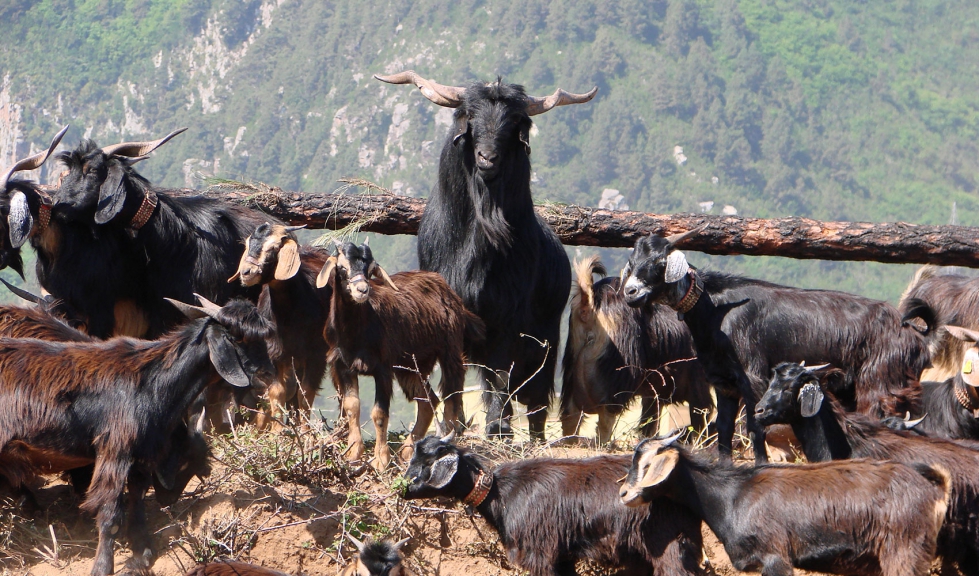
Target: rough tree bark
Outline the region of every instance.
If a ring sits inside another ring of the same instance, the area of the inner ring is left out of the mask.
[[[682,248],[718,255],[764,255],[806,259],[869,261],[963,266],[979,268],[979,228],[959,226],[929,226],[904,223],[881,223],[823,222],[799,217],[766,219],[696,214],[659,214],[608,210],[570,205],[550,204],[536,207],[538,212],[554,229],[564,244],[609,247],[631,247],[637,238],[651,233],[671,234],[705,226],[701,233],[683,242]],[[284,192],[276,189],[251,190],[233,189],[216,189],[203,194],[249,205],[295,225],[305,224],[310,228],[340,229],[356,223],[365,231],[386,234],[416,234],[426,200],[383,193],[352,193],[340,194]],[[180,194],[202,194],[195,190],[183,190]]]

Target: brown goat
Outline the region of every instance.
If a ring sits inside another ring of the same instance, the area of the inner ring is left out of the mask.
[[[944,467],[921,464],[910,465],[864,460],[798,465],[768,465],[741,468],[726,462],[712,462],[674,445],[676,437],[644,440],[636,447],[633,461],[620,492],[621,501],[630,506],[644,506],[654,497],[669,497],[703,520],[724,545],[734,567],[742,571],[760,571],[765,576],[792,576],[794,567],[837,574],[888,576],[927,576],[935,555],[937,537],[947,509],[952,482]]]
[[[417,271],[399,273],[390,278],[375,261],[366,240],[360,247],[348,242],[338,246],[339,255],[330,257],[317,279],[317,287],[331,286],[333,290],[331,310],[324,337],[332,348],[330,353],[331,373],[341,395],[344,412],[349,421],[348,456],[355,459],[363,456],[363,441],[360,434],[360,406],[357,374],[372,375],[376,381],[375,402],[371,415],[376,429],[375,468],[386,469],[391,459],[386,437],[393,376],[397,379],[407,398],[416,403],[416,421],[403,446],[401,456],[410,459],[412,445],[427,433],[439,400],[427,382],[437,360],[441,368],[440,395],[445,404],[444,419],[446,425],[457,428],[464,422],[462,396],[465,374],[464,346],[475,339],[483,338],[484,326],[478,317],[466,310],[461,300],[438,273]],[[376,273],[383,277],[383,282],[371,281]]]
[[[901,298],[899,306],[900,312],[905,315],[924,304],[934,312],[938,326],[952,325],[979,330],[979,278],[970,278],[965,276],[948,274],[940,274],[940,268],[928,265],[920,268],[915,274]],[[944,381],[958,373],[962,365],[964,349],[960,342],[944,331],[939,330],[930,340],[931,366],[922,373],[921,380],[936,381]]]
[[[40,475],[55,473],[91,464],[95,465],[92,482],[81,508],[95,515],[100,536],[92,576],[103,576],[113,572],[113,544],[123,519],[124,495],[128,486],[128,533],[136,567],[148,567],[154,558],[142,500],[166,451],[166,444],[189,406],[205,387],[223,380],[240,387],[248,387],[257,371],[272,371],[264,340],[272,328],[252,304],[235,299],[221,308],[202,299],[203,308],[175,303],[192,321],[154,342],[117,338],[104,342],[50,342],[32,339],[0,339],[0,447],[0,472],[13,486],[20,486]]]
[[[299,409],[308,414],[318,393],[326,371],[328,347],[324,335],[330,303],[330,290],[316,288],[316,276],[325,264],[329,255],[326,249],[300,245],[293,231],[302,227],[287,227],[279,224],[263,223],[245,240],[245,249],[236,274],[228,282],[240,281],[243,286],[265,285],[259,300],[259,309],[276,324],[276,331],[269,343],[270,356],[276,367],[276,377],[269,386],[267,394],[269,407],[255,418],[258,428],[266,428],[272,423],[281,421],[289,403],[294,397]]]
[[[221,560],[202,565],[194,566],[185,576],[289,576],[285,573],[254,565],[236,561],[226,560]]]
[[[653,306],[650,310],[633,308],[627,305],[621,293],[619,278],[605,278],[606,269],[597,256],[573,263],[576,275],[572,288],[568,336],[563,362],[563,383],[561,403],[563,436],[577,436],[583,413],[598,414],[598,443],[605,444],[609,441],[616,419],[633,397],[638,396],[642,399],[642,433],[648,436],[658,432],[660,409],[666,404],[688,402],[691,423],[698,432],[705,430],[713,407],[706,376],[697,360],[689,330],[673,311],[663,306]],[[595,283],[594,274],[604,277]]]

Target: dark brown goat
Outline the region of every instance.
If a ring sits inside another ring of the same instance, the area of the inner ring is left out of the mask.
[[[794,567],[828,573],[891,576],[926,576],[929,572],[936,548],[936,539],[946,512],[950,488],[949,474],[943,467],[866,461],[830,462],[806,465],[767,465],[752,467],[736,467],[727,462],[712,462],[674,445],[675,436],[664,439],[646,439],[637,446],[626,480],[620,491],[621,501],[630,506],[643,506],[654,497],[670,497],[704,521],[724,545],[734,567],[742,571],[760,571],[765,576],[792,576]]]
[[[680,506],[663,498],[642,509],[624,507],[616,499],[618,483],[629,467],[630,457],[622,455],[607,455],[584,459],[562,459],[540,458],[508,462],[491,469],[472,453],[451,443],[454,434],[443,438],[429,437],[418,443],[407,472],[410,483],[404,498],[412,499],[448,496],[473,506],[497,532],[511,562],[533,576],[577,574],[575,562],[585,559],[622,570],[619,574],[647,574],[677,576],[701,573],[700,565],[702,540],[699,520]]]
[[[576,275],[572,288],[568,337],[563,360],[563,384],[561,402],[563,436],[577,436],[583,413],[598,414],[598,442],[603,445],[609,442],[616,418],[636,395],[642,399],[641,432],[648,437],[658,432],[660,410],[666,404],[688,402],[691,423],[698,432],[705,430],[714,407],[706,377],[697,359],[689,331],[673,310],[655,305],[649,310],[629,307],[622,298],[619,278],[605,278],[605,267],[595,256],[574,264]],[[595,273],[604,278],[594,282]]]
[[[136,566],[149,567],[153,554],[145,517],[143,498],[165,453],[166,444],[194,399],[207,386],[224,380],[236,386],[247,387],[258,370],[272,371],[264,340],[272,328],[252,304],[237,299],[221,308],[202,299],[203,308],[176,303],[192,321],[153,342],[117,338],[104,342],[50,342],[32,339],[0,339],[0,442],[0,474],[17,487],[41,474],[55,473],[95,463],[95,472],[82,509],[96,515],[99,539],[92,576],[113,573],[113,544],[123,518],[123,494],[128,486],[128,532]]]
[[[348,454],[351,458],[361,458],[364,450],[359,425],[360,402],[357,374],[372,375],[375,380],[375,402],[371,414],[376,430],[375,467],[385,469],[391,460],[387,439],[388,416],[394,376],[409,400],[416,403],[416,422],[402,449],[402,458],[410,458],[412,444],[428,432],[439,400],[427,382],[437,360],[441,368],[440,395],[444,405],[444,423],[457,429],[464,421],[462,398],[465,374],[464,346],[475,339],[483,338],[484,326],[481,320],[466,309],[461,300],[438,273],[417,271],[398,273],[391,277],[375,262],[366,240],[360,247],[348,242],[338,246],[338,255],[330,257],[317,279],[317,287],[331,286],[333,290],[331,310],[324,338],[330,345],[331,373],[341,395],[344,412],[349,421]],[[377,273],[384,281],[372,281]]]
[[[979,444],[972,442],[953,442],[941,439],[923,437],[914,433],[894,431],[863,415],[845,412],[829,390],[836,388],[831,382],[841,376],[839,370],[807,367],[792,363],[783,363],[776,367],[769,389],[758,403],[756,417],[763,426],[778,423],[791,425],[809,462],[854,458],[871,458],[879,460],[891,460],[907,464],[920,462],[942,467],[949,471],[952,483],[951,499],[939,539],[938,551],[946,564],[957,564],[963,574],[976,574],[979,567],[979,482],[976,472],[979,468]]]
[[[920,267],[902,296],[899,307],[902,314],[908,314],[924,304],[934,312],[938,326],[952,325],[979,330],[979,278],[970,278],[965,276],[949,274],[940,274],[940,268],[931,265]],[[931,381],[944,381],[958,373],[962,364],[964,350],[960,342],[950,335],[939,330],[931,340],[931,366],[923,372],[921,379]]]
[[[325,264],[329,255],[326,249],[300,245],[293,231],[302,227],[287,227],[279,224],[263,223],[245,240],[245,249],[237,272],[228,282],[240,281],[243,286],[266,285],[259,299],[259,309],[275,323],[276,331],[269,346],[270,356],[276,366],[277,376],[268,388],[269,408],[256,418],[256,425],[261,428],[280,421],[290,401],[295,398],[299,409],[308,414],[320,389],[327,365],[326,358],[329,348],[324,335],[330,304],[330,288],[316,289],[316,276]]]

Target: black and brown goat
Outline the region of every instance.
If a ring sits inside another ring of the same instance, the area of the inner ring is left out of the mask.
[[[398,542],[384,541],[373,541],[361,542],[347,532],[347,536],[358,550],[346,568],[341,572],[339,576],[412,576],[404,567],[401,549],[408,541],[408,537]]]
[[[276,330],[269,345],[270,356],[277,369],[277,376],[268,388],[269,409],[256,418],[256,425],[262,428],[281,418],[289,402],[295,398],[297,407],[308,414],[319,391],[326,370],[328,346],[325,340],[324,332],[330,308],[330,288],[316,289],[316,276],[325,264],[329,254],[325,249],[300,245],[293,231],[302,227],[288,227],[278,224],[264,223],[255,229],[245,242],[245,250],[236,273],[228,282],[240,281],[243,286],[266,285],[259,299],[259,309],[275,323]]]
[[[209,460],[210,452],[198,420],[195,426],[181,419],[173,432],[169,444],[164,451],[166,455],[153,473],[153,482],[157,503],[167,506],[177,501],[186,486],[194,476],[204,477],[209,475],[211,471]],[[0,338],[37,339],[53,342],[97,342],[98,340],[74,328],[62,317],[52,311],[60,308],[59,302],[41,298],[12,286],[0,279],[12,291],[19,296],[35,303],[34,307],[0,306]],[[88,489],[92,476],[93,466],[85,466],[67,471],[76,492],[83,493]]]
[[[887,576],[927,576],[935,555],[937,537],[946,513],[950,488],[949,474],[943,467],[924,464],[913,465],[868,461],[827,462],[807,465],[766,465],[740,468],[728,462],[712,462],[673,444],[677,437],[644,440],[638,445],[624,485],[619,489],[622,502],[630,506],[645,506],[653,497],[669,497],[703,520],[722,543],[735,568],[742,571],[760,571],[763,576],[792,576],[794,567],[835,574],[857,574]]]
[[[940,274],[940,268],[931,265],[922,267],[916,272],[901,298],[899,308],[903,314],[909,314],[925,305],[934,312],[938,326],[953,325],[975,330],[979,330],[979,279],[953,274]],[[931,340],[931,365],[922,375],[923,380],[944,381],[958,373],[962,365],[964,349],[954,337],[939,330]]]
[[[559,89],[547,97],[528,96],[522,86],[502,82],[474,83],[468,87],[441,85],[409,70],[375,79],[392,84],[414,84],[424,96],[437,105],[455,109],[451,131],[443,145],[438,168],[438,177],[419,226],[417,247],[420,268],[441,274],[467,307],[485,322],[487,337],[479,342],[468,342],[465,353],[479,367],[485,384],[486,432],[491,435],[511,435],[512,399],[527,405],[530,436],[543,441],[548,406],[553,395],[560,322],[570,289],[570,268],[567,256],[554,231],[534,210],[531,188],[530,135],[533,117],[559,106],[586,103],[596,95],[597,87],[585,94],[571,94]]]
[[[624,295],[629,305],[665,304],[681,313],[691,333],[700,360],[717,394],[717,428],[720,453],[730,455],[739,402],[743,402],[747,411],[747,428],[752,439],[756,462],[766,461],[765,430],[754,421],[755,402],[766,391],[771,370],[782,361],[830,363],[846,370],[838,392],[846,408],[880,417],[889,415],[890,399],[900,390],[918,386],[918,377],[929,362],[927,342],[916,326],[904,321],[895,308],[887,303],[837,291],[800,289],[716,272],[700,272],[691,267],[676,244],[699,230],[669,237],[649,236],[639,239],[622,274]],[[930,330],[934,328],[934,317],[921,313]]]
[[[440,398],[444,403],[444,423],[457,430],[464,421],[462,397],[465,375],[464,347],[469,343],[484,337],[484,326],[477,316],[471,313],[439,274],[420,271],[402,272],[390,276],[377,264],[366,240],[360,247],[348,242],[337,245],[339,255],[330,257],[317,278],[317,287],[332,287],[332,304],[324,337],[330,346],[331,375],[342,397],[343,411],[349,422],[348,456],[356,460],[364,454],[363,441],[360,434],[360,408],[358,374],[373,375],[375,382],[375,401],[371,415],[376,429],[375,466],[383,470],[390,462],[390,449],[387,442],[388,413],[395,377],[407,398],[416,403],[416,421],[402,449],[402,456],[409,459],[412,444],[427,434]],[[438,397],[433,391],[428,381],[437,360],[442,372]]]
[[[137,300],[118,310],[119,302],[107,298],[95,307],[89,302],[90,316],[111,319],[113,324],[132,325],[126,334],[154,338],[182,321],[178,312],[163,303],[164,297],[188,302],[198,293],[215,302],[224,302],[233,297],[245,297],[256,303],[261,289],[226,282],[237,269],[246,237],[270,217],[257,211],[209,197],[179,197],[152,185],[133,169],[132,164],[184,130],[178,130],[160,139],[149,142],[127,142],[101,148],[90,140],[82,140],[75,149],[57,156],[67,169],[54,196],[51,220],[88,227],[99,237],[122,238],[121,250],[135,252],[142,257],[138,260],[108,261],[118,273],[101,279],[99,291],[108,293],[125,292],[120,283],[136,283],[141,287]],[[75,294],[65,287],[70,293],[48,288],[50,292],[78,309],[90,293]],[[82,253],[79,257],[85,262],[102,261]]]
[[[143,498],[167,450],[166,445],[190,405],[206,386],[218,383],[222,379],[238,387],[249,387],[256,372],[272,370],[264,341],[272,328],[251,303],[235,299],[221,308],[203,299],[201,308],[174,302],[192,321],[153,342],[117,338],[104,342],[50,342],[33,339],[0,339],[0,438],[0,472],[13,486],[20,486],[41,474],[54,473],[95,463],[94,476],[81,508],[96,515],[99,540],[92,576],[102,576],[113,572],[113,542],[123,520],[124,494],[128,489],[128,531],[134,563],[145,568],[152,562],[153,553],[146,523]]]
[[[952,484],[951,499],[939,539],[938,551],[945,563],[957,564],[963,574],[977,574],[979,569],[979,484],[976,473],[979,467],[978,443],[924,437],[912,432],[891,430],[865,415],[845,412],[830,392],[837,387],[832,382],[842,377],[840,370],[824,367],[808,367],[793,363],[784,363],[776,367],[768,390],[758,403],[756,418],[763,426],[778,423],[791,425],[809,462],[854,458],[871,458],[877,460],[890,460],[907,464],[920,462],[942,467],[949,471]]]
[[[605,566],[620,568],[623,574],[687,575],[700,573],[702,539],[699,520],[679,506],[665,499],[643,509],[624,507],[616,500],[618,483],[629,467],[630,457],[622,455],[606,455],[585,459],[562,459],[540,458],[508,462],[491,469],[474,454],[451,443],[454,434],[442,438],[430,436],[418,443],[407,471],[409,482],[405,499],[452,497],[474,507],[498,533],[512,563],[533,576],[577,574],[575,562],[587,559]]]
[[[605,278],[605,266],[595,256],[574,264],[576,276],[572,288],[568,337],[563,360],[563,384],[561,402],[561,416],[564,437],[577,435],[583,414],[598,414],[597,434],[600,445],[609,442],[616,418],[636,395],[642,399],[641,432],[647,436],[655,435],[659,427],[660,409],[667,404],[688,402],[690,421],[696,431],[704,431],[710,419],[713,403],[706,377],[696,357],[689,331],[672,310],[663,306],[653,306],[649,310],[629,307],[622,296],[619,278]],[[603,277],[594,282],[594,274]]]

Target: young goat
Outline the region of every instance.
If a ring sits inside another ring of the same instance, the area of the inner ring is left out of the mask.
[[[347,532],[347,537],[353,542],[358,551],[345,569],[341,572],[340,576],[410,576],[409,572],[403,567],[403,558],[400,549],[408,542],[408,538],[393,543],[389,541],[373,541],[361,542]]]
[[[395,376],[407,398],[416,403],[416,421],[402,451],[402,458],[409,459],[412,444],[426,434],[439,401],[427,381],[437,360],[441,368],[440,395],[445,404],[444,419],[445,424],[458,429],[464,421],[462,396],[465,374],[464,345],[483,336],[484,326],[478,317],[466,310],[461,300],[438,273],[418,271],[397,273],[391,278],[374,260],[366,240],[360,247],[348,242],[338,246],[338,255],[330,257],[317,278],[317,287],[330,285],[333,289],[331,311],[324,337],[332,348],[330,353],[331,373],[341,395],[344,412],[349,422],[348,444],[351,458],[359,459],[364,451],[359,425],[360,402],[357,374],[373,375],[375,382],[375,401],[371,416],[376,429],[375,468],[386,469],[391,458],[387,440],[388,413],[392,391],[392,381]],[[376,273],[384,282],[372,281]]]
[[[38,340],[0,339],[0,442],[0,474],[16,487],[40,474],[54,473],[94,463],[95,472],[82,509],[95,515],[100,536],[92,576],[103,576],[113,571],[113,544],[123,518],[123,494],[128,486],[128,532],[136,566],[148,567],[153,557],[145,516],[143,498],[166,451],[166,445],[192,401],[206,386],[216,384],[222,379],[238,387],[249,387],[256,372],[272,370],[264,341],[272,328],[251,303],[235,300],[221,308],[201,298],[203,308],[174,302],[192,321],[153,342],[119,338],[103,342],[49,342]]]
[[[326,369],[326,357],[329,349],[324,336],[330,302],[330,289],[317,290],[316,277],[330,254],[324,249],[300,245],[293,231],[302,227],[287,227],[279,224],[263,223],[245,240],[245,250],[236,273],[228,282],[240,281],[243,286],[266,285],[259,299],[259,309],[274,321],[276,332],[269,344],[270,355],[277,369],[277,377],[268,387],[269,409],[256,418],[256,425],[262,428],[267,427],[274,419],[281,418],[289,401],[295,397],[299,408],[308,414],[319,391]],[[299,383],[299,397],[292,376],[294,370]]]
[[[942,467],[864,461],[832,462],[810,465],[768,465],[753,467],[736,467],[727,462],[711,462],[672,444],[679,435],[664,439],[646,439],[638,445],[619,497],[627,506],[643,506],[653,497],[668,496],[702,518],[722,543],[736,570],[761,572],[763,576],[791,576],[794,567],[829,573],[892,576],[927,576],[935,553],[937,536],[945,514],[950,486],[948,474]]]
[[[187,572],[186,576],[290,576],[282,572],[254,565],[236,561],[224,560],[220,560],[203,565],[199,565]]]
[[[829,362],[846,369],[840,392],[847,408],[876,416],[887,416],[886,407],[896,391],[916,386],[918,378],[930,359],[926,341],[913,325],[908,325],[890,304],[836,291],[799,289],[715,272],[700,272],[691,267],[676,245],[699,230],[665,238],[653,235],[639,239],[622,274],[624,296],[629,305],[665,304],[680,312],[692,335],[698,356],[717,395],[717,416],[718,444],[721,454],[729,457],[740,400],[747,409],[746,426],[753,443],[756,463],[766,461],[765,430],[754,421],[754,405],[764,392],[772,369],[782,361]],[[933,318],[923,318],[931,330]]]
[[[199,427],[190,427],[182,418],[174,430],[164,457],[154,473],[153,480],[157,503],[165,507],[176,502],[193,476],[206,477],[211,471],[209,460],[210,452],[202,431]],[[97,342],[98,340],[72,327],[61,317],[51,311],[60,308],[58,301],[41,298],[15,287],[0,279],[13,292],[19,296],[35,303],[34,307],[0,306],[0,338],[31,338],[54,342]],[[83,493],[88,489],[94,468],[90,465],[66,471],[71,479],[74,490],[78,493]],[[24,494],[32,500],[34,495]]]
[[[648,310],[629,307],[622,298],[619,278],[605,278],[605,267],[595,256],[574,265],[576,277],[572,290],[568,337],[563,360],[563,385],[561,399],[563,436],[577,436],[583,413],[598,414],[598,443],[603,445],[609,442],[615,420],[634,396],[642,399],[642,435],[654,435],[658,432],[660,409],[666,404],[688,402],[690,422],[698,432],[706,428],[713,406],[706,377],[696,357],[689,331],[672,310],[662,306],[655,306]],[[604,277],[596,282],[592,276],[596,274]]]
[[[534,576],[577,574],[575,565],[578,560],[588,559],[606,566],[621,568],[623,574],[687,575],[700,573],[701,545],[700,522],[683,508],[667,500],[658,501],[652,506],[640,509],[623,507],[616,499],[618,483],[628,469],[630,457],[609,455],[585,459],[528,459],[504,463],[490,470],[473,454],[452,444],[453,432],[444,438],[428,437],[418,443],[407,472],[410,483],[404,498],[412,499],[450,496],[472,506],[496,529],[512,563]]]
[[[949,471],[952,484],[951,499],[939,539],[938,551],[946,564],[957,564],[964,574],[978,574],[979,564],[979,483],[975,472],[979,469],[979,451],[960,443],[891,430],[863,415],[844,412],[836,400],[828,391],[830,381],[841,376],[840,371],[823,367],[807,367],[792,363],[783,363],[776,367],[768,390],[758,403],[756,417],[761,425],[780,423],[791,425],[807,459],[811,462],[834,459],[863,458],[890,460],[907,464],[919,462],[941,467]]]

